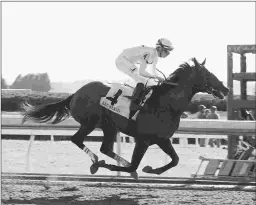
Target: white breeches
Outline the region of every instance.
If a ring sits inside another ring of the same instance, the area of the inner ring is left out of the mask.
[[[139,68],[137,67],[124,56],[121,55],[116,59],[115,64],[116,62],[116,67],[121,71],[126,74],[130,77],[137,83],[140,83],[138,82],[145,84],[147,83],[148,78],[143,77],[139,75]]]

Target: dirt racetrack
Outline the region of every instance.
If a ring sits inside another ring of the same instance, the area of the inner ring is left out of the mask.
[[[190,205],[223,205],[227,204],[232,205],[254,205],[256,202],[255,186],[254,190],[244,189],[237,187],[232,188],[219,186],[217,189],[212,186],[205,187],[188,185],[188,184],[179,185],[169,184],[165,186],[157,186],[154,184],[139,184],[115,183],[81,182],[77,181],[73,182],[54,182],[23,180],[11,179],[2,179],[2,204],[23,205],[27,204],[42,205],[70,205],[74,204],[79,205],[181,205],[185,204]],[[32,148],[31,155],[31,171],[38,173],[61,174],[89,174],[89,167],[91,163],[88,157],[70,142],[47,142],[35,141]],[[227,151],[219,148],[204,148],[193,146],[183,146],[174,145],[180,157],[180,162],[178,166],[165,173],[160,177],[188,177],[195,172],[200,162],[199,156],[218,158],[225,158]],[[28,141],[2,140],[2,172],[26,172],[26,154],[28,147]],[[150,165],[157,167],[166,163],[167,160],[166,155],[156,148],[149,149],[138,170],[139,176],[150,176],[141,171],[143,166]],[[122,156],[128,159],[131,159],[133,144],[124,144],[122,146]],[[100,143],[87,142],[85,143],[103,159],[112,162],[110,159],[99,153],[99,149]],[[112,176],[116,174],[102,169],[96,174],[108,175]],[[128,174],[122,173],[122,176],[129,176]]]
[[[47,205],[45,204],[54,205],[116,205],[181,205],[185,204],[192,205],[223,205],[227,204],[232,205],[252,205],[256,203],[255,187],[243,187],[237,186],[233,187],[223,186],[209,186],[197,185],[179,184],[173,185],[169,184],[161,185],[152,184],[126,183],[109,182],[105,183],[85,182],[54,182],[22,180],[14,180],[2,179],[2,204],[8,205],[13,204],[25,205],[26,204]]]

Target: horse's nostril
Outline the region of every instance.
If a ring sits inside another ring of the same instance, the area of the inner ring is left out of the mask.
[[[226,89],[226,94],[227,94],[231,93],[231,89],[227,88]]]

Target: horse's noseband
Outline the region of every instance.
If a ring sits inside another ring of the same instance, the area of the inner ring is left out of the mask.
[[[215,93],[218,91],[211,86],[207,84],[206,84],[202,87],[200,87],[194,86],[195,90],[196,89],[200,92],[207,92],[207,93],[212,95],[217,98],[218,96],[217,97]]]

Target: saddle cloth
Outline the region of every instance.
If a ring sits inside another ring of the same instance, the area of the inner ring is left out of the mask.
[[[118,83],[112,83],[112,85],[106,96],[101,98],[100,103],[100,105],[110,110],[115,113],[120,115],[128,119],[129,119],[130,109],[131,100],[130,97],[132,96],[134,89],[134,87],[132,87],[126,84]],[[142,106],[144,105],[145,101],[149,98],[152,93],[152,91],[150,91],[147,95],[144,101],[141,105]],[[139,112],[138,110],[137,112],[132,119],[135,120]]]

